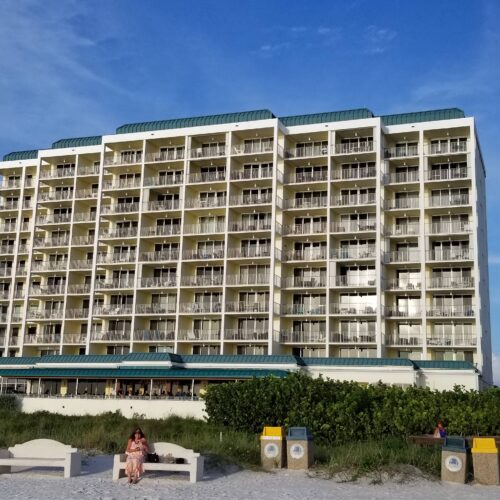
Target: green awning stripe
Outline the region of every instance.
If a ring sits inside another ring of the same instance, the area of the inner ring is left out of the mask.
[[[28,151],[24,151],[12,152],[3,156],[3,161],[13,161],[33,159],[37,159],[38,155],[38,150],[26,150]]]
[[[431,121],[446,120],[466,117],[462,109],[456,108],[448,108],[450,109],[431,110],[427,111],[397,114],[381,116],[382,122],[385,125],[391,125],[413,123]]]
[[[281,117],[278,119],[286,126],[292,126],[331,122],[360,119],[371,118],[375,115],[367,108],[341,111],[328,112],[312,114]]]
[[[85,146],[102,145],[102,136],[90,136],[88,137],[72,138],[62,139],[52,143],[52,149],[81,147]]]

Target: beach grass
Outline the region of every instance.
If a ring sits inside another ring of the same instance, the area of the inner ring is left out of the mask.
[[[163,419],[146,419],[139,415],[133,419],[127,419],[118,412],[92,416],[66,416],[45,412],[29,414],[10,410],[0,410],[3,431],[0,435],[0,448],[39,438],[53,439],[79,448],[90,454],[111,454],[123,452],[129,435],[135,426],[140,426],[150,442],[165,441],[198,451],[209,458],[207,465],[235,464],[244,468],[258,468],[260,463],[260,443],[257,435],[232,430],[194,419],[175,417]],[[315,446],[315,469],[332,476],[342,473],[350,480],[373,473],[397,471],[403,466],[412,466],[431,476],[438,476],[440,466],[440,450],[418,447],[408,443],[403,439],[390,438],[378,441],[356,442],[340,445],[325,445],[319,444]]]

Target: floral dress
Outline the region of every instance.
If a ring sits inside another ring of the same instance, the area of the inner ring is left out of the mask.
[[[139,441],[133,441],[129,447],[133,450],[125,452],[127,456],[126,461],[126,466],[125,470],[128,477],[131,478],[139,478],[143,472],[143,464],[145,461],[147,450],[145,443],[143,439]]]

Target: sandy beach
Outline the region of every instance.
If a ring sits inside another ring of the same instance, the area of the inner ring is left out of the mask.
[[[190,484],[185,474],[158,474],[148,473],[139,484],[130,486],[125,478],[115,483],[111,480],[112,456],[95,456],[84,459],[81,476],[64,480],[61,470],[39,469],[20,469],[8,474],[0,475],[0,498],[13,500],[44,499],[58,500],[90,498],[107,500],[127,498],[150,499],[252,499],[265,500],[288,499],[331,499],[335,498],[392,500],[397,499],[427,500],[449,498],[456,500],[497,499],[500,495],[500,487],[490,487],[479,485],[457,485],[418,478],[402,482],[389,480],[381,484],[372,484],[367,478],[357,482],[342,482],[316,477],[301,471],[282,470],[270,473],[239,470],[232,468],[219,469],[209,468],[202,482]]]

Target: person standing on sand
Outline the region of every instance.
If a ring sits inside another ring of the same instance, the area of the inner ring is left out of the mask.
[[[136,427],[129,437],[126,452],[126,464],[125,471],[128,478],[128,482],[134,484],[139,481],[144,470],[143,467],[149,448],[145,435],[139,427]]]

